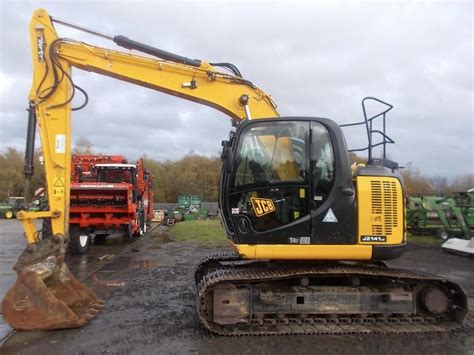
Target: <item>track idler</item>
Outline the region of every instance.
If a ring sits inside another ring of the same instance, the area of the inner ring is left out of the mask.
[[[64,261],[65,253],[65,238],[53,236],[30,245],[24,250],[14,267],[18,277],[17,281],[7,292],[2,304],[2,310],[4,319],[12,328],[20,330],[46,330],[70,328],[77,328],[83,326],[97,314],[103,306],[103,302],[86,286],[73,276]]]

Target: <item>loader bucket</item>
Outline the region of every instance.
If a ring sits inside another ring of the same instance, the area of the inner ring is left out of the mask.
[[[77,328],[83,326],[99,312],[103,304],[90,289],[73,276],[64,262],[65,250],[64,238],[51,237],[29,245],[21,255],[14,268],[18,275],[17,281],[7,292],[3,300],[2,309],[4,320],[13,328],[20,330],[46,330],[70,328]]]

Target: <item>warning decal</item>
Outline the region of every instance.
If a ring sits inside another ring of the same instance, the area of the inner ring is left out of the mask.
[[[53,196],[56,197],[63,197],[65,193],[65,188],[64,179],[61,177],[57,177],[54,179],[53,190]]]
[[[53,186],[56,187],[64,187],[65,185],[64,186],[64,181],[61,177],[57,177],[56,179],[55,177],[55,181]]]
[[[339,221],[337,219],[331,208],[330,207],[326,214],[323,220],[323,222],[335,223]]]

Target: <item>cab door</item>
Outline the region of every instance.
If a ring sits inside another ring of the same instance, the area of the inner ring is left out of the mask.
[[[234,154],[228,201],[228,208],[231,214],[230,218],[238,243],[247,244],[311,244],[311,236],[310,201],[308,197],[310,193],[310,123],[306,120],[286,120],[267,122],[253,122],[242,129],[239,135],[240,139]]]
[[[311,212],[312,244],[356,244],[356,215],[355,194],[344,140],[340,128],[330,121],[318,119],[322,122],[311,121],[311,162],[310,166],[311,174]]]

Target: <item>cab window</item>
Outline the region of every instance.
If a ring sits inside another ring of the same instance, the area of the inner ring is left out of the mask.
[[[240,145],[238,154],[239,160],[235,172],[234,187],[238,188],[247,185],[284,182],[301,182],[306,180],[305,152],[305,147],[307,128],[307,123],[297,122],[292,122],[281,124],[276,123],[271,126],[254,126],[249,129]]]
[[[256,124],[249,127],[247,131],[242,133],[243,137],[237,149],[233,171],[234,179],[230,193],[229,202],[236,214],[244,214],[250,219],[253,229],[260,231],[265,231],[280,227],[308,215],[309,211],[308,195],[309,189],[309,121],[293,121],[291,122],[277,122],[270,124]]]
[[[319,206],[328,196],[332,188],[334,180],[334,170],[335,166],[334,155],[329,133],[325,127],[321,124],[312,122],[312,136],[311,159],[313,187],[313,207]]]

